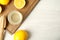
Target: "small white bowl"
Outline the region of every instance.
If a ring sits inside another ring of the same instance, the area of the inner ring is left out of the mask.
[[[9,23],[13,25],[17,25],[22,22],[23,18],[22,12],[21,14],[19,11],[13,11],[8,14],[8,19]]]

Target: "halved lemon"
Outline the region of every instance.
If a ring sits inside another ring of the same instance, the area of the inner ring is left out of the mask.
[[[0,14],[2,11],[2,7],[0,5]]]
[[[17,9],[20,9],[24,7],[26,3],[25,0],[14,0],[14,4]]]

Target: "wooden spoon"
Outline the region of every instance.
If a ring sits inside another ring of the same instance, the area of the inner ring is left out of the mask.
[[[5,18],[6,17],[2,16],[0,18],[0,40],[1,40],[5,39],[3,38],[4,36],[4,22]]]

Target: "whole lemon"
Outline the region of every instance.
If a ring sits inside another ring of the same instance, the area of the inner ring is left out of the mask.
[[[14,35],[14,40],[27,40],[28,36],[28,33],[24,30],[18,30]]]
[[[0,0],[0,4],[3,5],[7,5],[8,4],[10,0]]]

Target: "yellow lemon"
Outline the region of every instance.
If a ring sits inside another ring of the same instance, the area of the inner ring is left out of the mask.
[[[2,7],[0,5],[0,14],[2,11]]]
[[[14,0],[14,4],[17,9],[20,9],[24,7],[26,3],[25,0]]]
[[[8,4],[10,0],[0,0],[0,4],[3,5],[7,5]]]
[[[28,37],[28,33],[26,31],[22,30],[18,30],[14,35],[14,40],[26,40]]]

